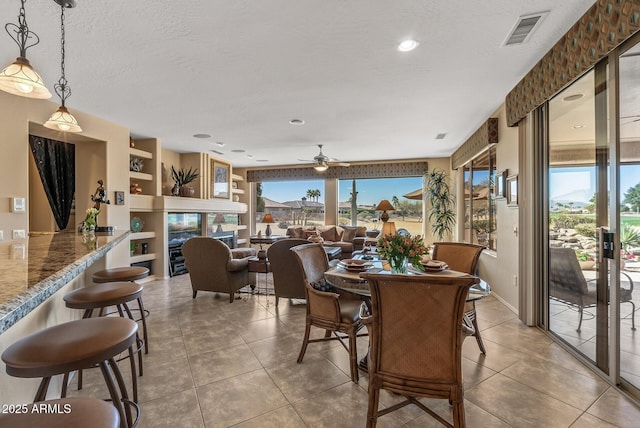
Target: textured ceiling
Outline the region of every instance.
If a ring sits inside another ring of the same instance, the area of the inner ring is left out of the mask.
[[[300,164],[299,159],[312,159],[318,152],[317,144],[324,144],[324,154],[342,161],[357,161],[450,156],[500,105],[508,92],[594,2],[590,0],[432,0],[193,0],[184,2],[149,0],[112,0],[108,2],[77,0],[77,7],[67,11],[67,77],[74,93],[66,103],[72,112],[75,108],[129,127],[134,137],[158,137],[166,149],[182,152],[207,152],[214,148],[236,167]],[[41,43],[26,54],[51,91],[58,78],[60,50],[59,8],[53,0],[28,0],[26,6],[28,26],[40,36]],[[502,48],[502,43],[520,15],[550,11],[527,44]],[[2,67],[17,57],[17,48],[6,34],[0,37],[0,62]],[[2,0],[2,22],[17,22],[19,0]],[[403,54],[396,49],[398,42],[410,37],[421,43],[415,51]],[[293,118],[305,120],[304,126],[293,126],[288,123]],[[195,139],[197,133],[212,134],[212,139]],[[435,140],[438,133],[447,133],[445,140]],[[214,144],[218,141],[226,143],[222,149]]]

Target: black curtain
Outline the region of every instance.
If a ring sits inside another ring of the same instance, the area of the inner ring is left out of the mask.
[[[63,142],[30,135],[29,139],[31,150],[37,166],[41,180],[59,230],[63,230],[68,226],[75,190],[75,145]]]

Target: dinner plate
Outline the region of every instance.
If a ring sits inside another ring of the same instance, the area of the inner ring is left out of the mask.
[[[373,264],[364,260],[360,260],[347,259],[341,260],[338,264],[338,266],[351,271],[362,271],[367,269],[373,266]]]
[[[138,217],[133,217],[131,220],[131,230],[134,232],[141,232],[143,228],[143,224],[142,220]]]
[[[444,270],[448,268],[447,264],[443,262],[435,260],[431,260],[428,262],[423,264],[424,269],[425,267],[425,271],[440,271]]]

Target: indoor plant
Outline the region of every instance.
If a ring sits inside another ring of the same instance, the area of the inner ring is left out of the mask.
[[[199,175],[197,169],[192,169],[191,167],[186,171],[183,167],[178,170],[171,166],[172,177],[178,190],[180,196],[193,196],[195,190],[190,186],[185,186],[189,183],[197,179]]]
[[[444,235],[452,232],[452,228],[455,222],[455,200],[450,190],[449,183],[449,178],[443,170],[435,169],[425,174],[424,181],[424,187],[425,191],[424,196],[426,202],[428,202],[428,219],[431,223],[432,234],[436,235],[439,241],[443,241]]]
[[[377,245],[377,252],[385,258],[390,264],[392,273],[407,273],[408,269],[407,262],[410,262],[416,269],[424,270],[421,260],[421,256],[427,252],[427,248],[425,247],[421,235],[412,236],[408,235],[396,235],[388,234],[379,238]]]

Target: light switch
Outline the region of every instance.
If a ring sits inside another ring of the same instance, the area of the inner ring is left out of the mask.
[[[21,230],[13,230],[13,238],[14,240],[21,239],[25,239],[26,237],[26,233],[24,229],[19,229]]]

